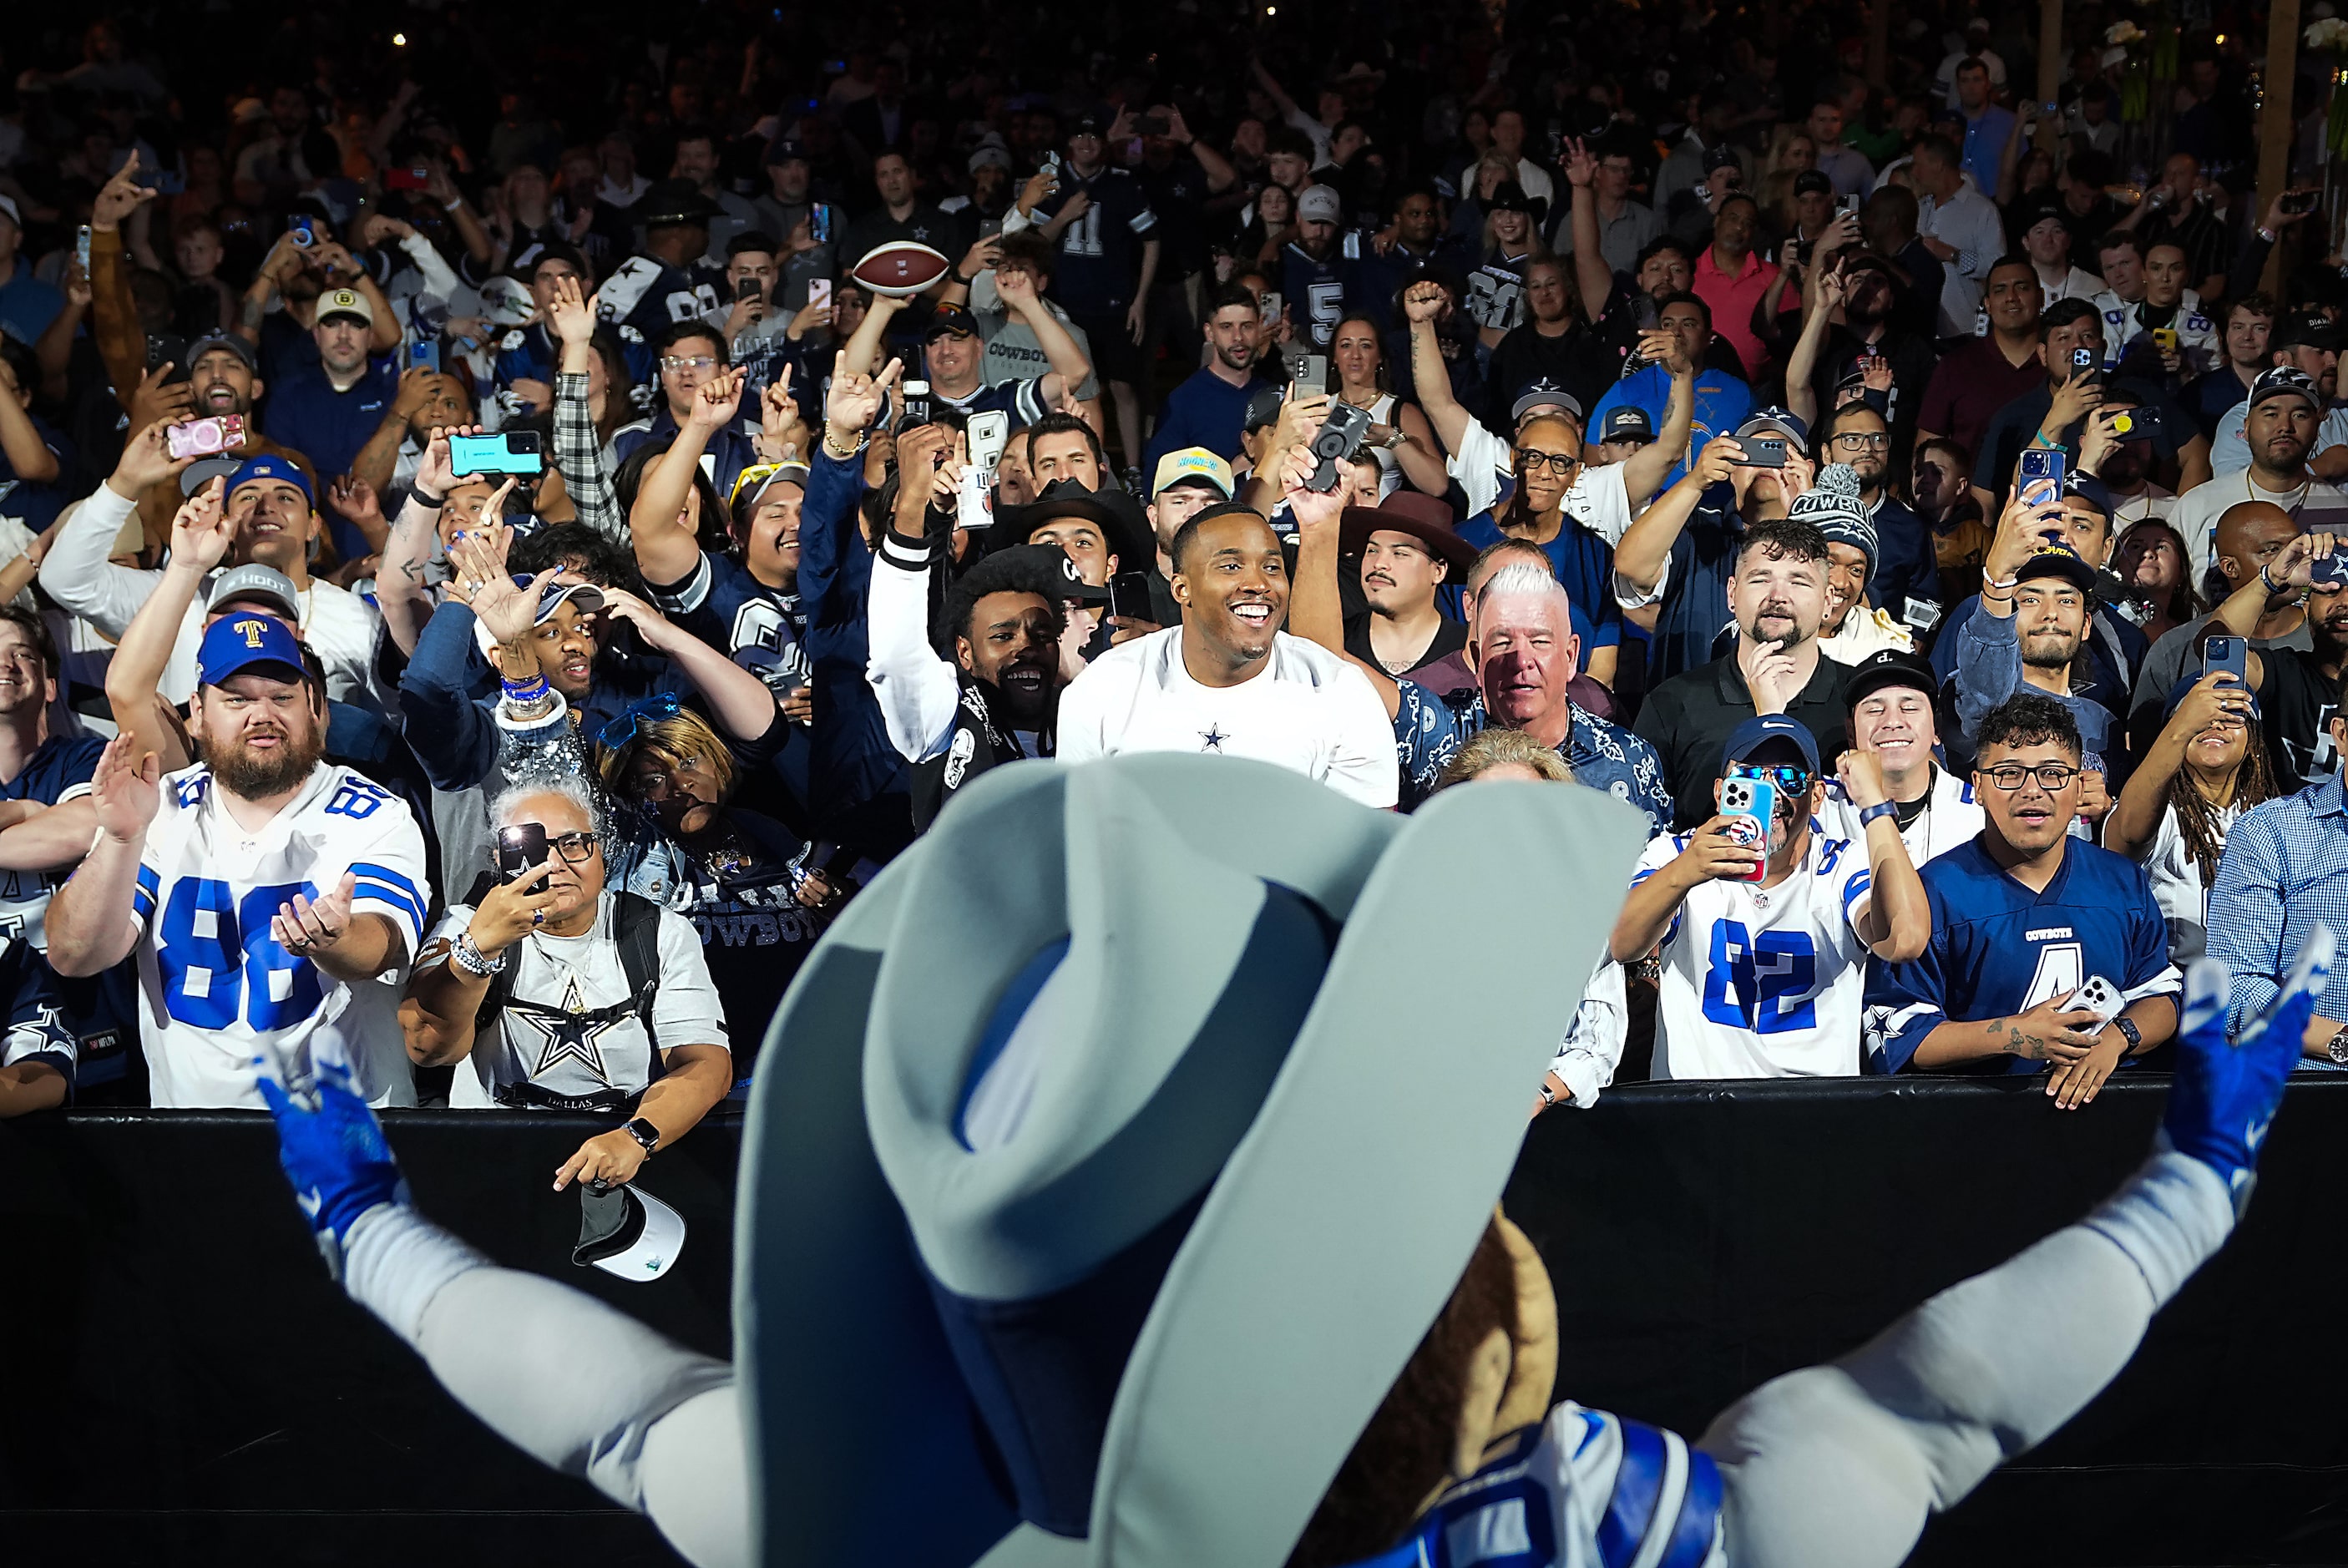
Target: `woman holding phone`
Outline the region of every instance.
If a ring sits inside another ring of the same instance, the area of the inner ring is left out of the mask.
[[[1341,319],[1333,331],[1331,362],[1339,382],[1334,396],[1367,413],[1372,428],[1366,447],[1380,468],[1379,500],[1399,489],[1406,480],[1425,493],[1441,496],[1449,484],[1444,459],[1424,413],[1414,405],[1403,403],[1389,388],[1384,351],[1376,324],[1366,315],[1354,314]]]

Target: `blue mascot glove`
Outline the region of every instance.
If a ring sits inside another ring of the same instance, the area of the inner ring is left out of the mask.
[[[409,1204],[409,1191],[376,1116],[354,1089],[346,1062],[321,1057],[307,1086],[299,1081],[292,1065],[270,1048],[254,1060],[260,1090],[274,1119],[280,1140],[280,1159],[333,1277],[342,1280],[344,1243],[359,1216],[380,1204]]]
[[[2320,923],[2305,943],[2289,977],[2263,1013],[2246,1026],[2239,1044],[2229,1045],[2226,1035],[2230,978],[2225,965],[2210,960],[2197,962],[2188,971],[2178,1066],[2168,1098],[2162,1132],[2168,1147],[2204,1161],[2224,1180],[2239,1208],[2248,1194],[2258,1156],[2291,1070],[2302,1058],[2302,1041],[2335,953],[2335,937]]]

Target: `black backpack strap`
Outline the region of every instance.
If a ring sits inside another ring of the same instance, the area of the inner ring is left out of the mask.
[[[624,890],[616,894],[614,933],[626,985],[650,1046],[653,1076],[659,1077],[661,1061],[653,1008],[661,974],[657,947],[662,905]]]

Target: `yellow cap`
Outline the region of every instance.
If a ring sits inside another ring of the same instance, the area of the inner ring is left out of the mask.
[[[1204,480],[1215,487],[1220,498],[1227,500],[1233,497],[1235,485],[1231,469],[1226,460],[1207,449],[1193,447],[1168,453],[1158,462],[1150,492],[1152,498],[1176,483],[1192,480]]]

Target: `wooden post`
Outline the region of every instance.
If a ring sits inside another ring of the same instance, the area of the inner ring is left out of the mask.
[[[2038,54],[2037,97],[2040,113],[2036,139],[2039,148],[2059,156],[2060,124],[2058,116],[2046,113],[2044,106],[2057,100],[2065,65],[2063,20],[2063,0],[2041,0],[2041,24]]]
[[[2299,0],[2271,0],[2268,19],[2269,41],[2263,83],[2263,99],[2260,113],[2260,141],[2253,222],[2260,221],[2274,200],[2288,186],[2291,149],[2295,130],[2293,98],[2295,66],[2300,46],[2301,10]],[[2272,249],[2260,286],[2271,293],[2279,291],[2287,269],[2287,253],[2298,240],[2287,232],[2285,240]],[[2337,61],[2327,55],[2328,68],[2337,70]],[[2230,284],[2229,295],[2243,292]]]

